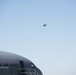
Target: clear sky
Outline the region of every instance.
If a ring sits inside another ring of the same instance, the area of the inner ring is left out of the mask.
[[[0,0],[0,50],[3,51],[11,52],[17,54],[21,55],[29,59],[35,63],[37,67],[39,67],[42,71],[44,75],[76,75],[76,1],[74,0]],[[43,23],[44,25],[46,22],[47,26],[45,27],[43,27]]]

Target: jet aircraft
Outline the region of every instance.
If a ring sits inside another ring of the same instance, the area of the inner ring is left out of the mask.
[[[41,70],[36,67],[35,64],[28,59],[23,57],[22,56],[11,53],[7,52],[0,51],[0,75],[42,75],[42,74]]]
[[[47,24],[43,24],[44,28]]]

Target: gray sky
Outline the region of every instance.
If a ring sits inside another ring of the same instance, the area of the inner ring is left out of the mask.
[[[37,67],[39,67],[42,71],[44,75],[76,75],[76,1],[74,0],[38,0],[39,1],[33,0],[1,0],[0,3],[0,50],[2,51],[6,51],[21,55],[29,59],[35,63]],[[45,27],[43,27],[44,22],[45,23],[47,23],[47,26]]]

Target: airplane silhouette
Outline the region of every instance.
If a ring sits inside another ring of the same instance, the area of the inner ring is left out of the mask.
[[[43,24],[44,28],[47,24]]]

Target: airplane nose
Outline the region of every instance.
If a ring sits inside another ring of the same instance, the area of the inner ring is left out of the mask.
[[[40,69],[36,68],[36,71],[38,75],[43,75]]]

